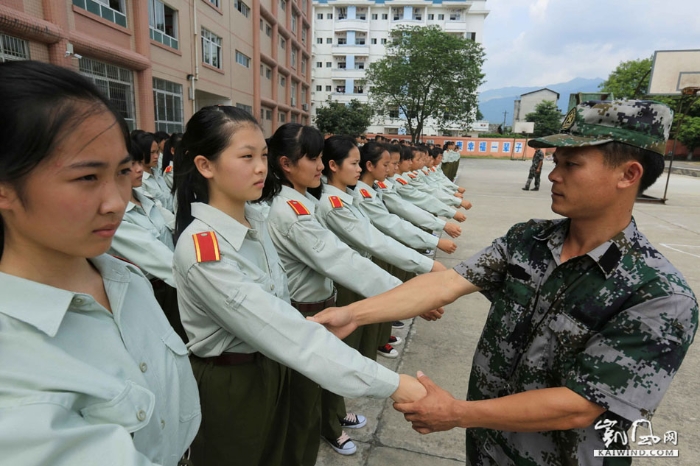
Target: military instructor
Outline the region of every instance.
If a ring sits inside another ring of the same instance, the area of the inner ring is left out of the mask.
[[[384,294],[342,308],[328,309],[313,318],[341,336],[358,325],[409,318],[449,303],[463,295],[480,290],[491,302],[491,308],[474,356],[466,401],[456,400],[425,376],[418,377],[429,394],[418,402],[394,404],[420,434],[461,427],[466,429],[467,465],[552,465],[569,464],[602,465],[605,458],[594,456],[594,450],[627,449],[620,435],[605,439],[602,424],[624,433],[635,420],[651,418],[692,343],[698,324],[698,302],[681,274],[639,231],[631,214],[637,195],[653,184],[664,170],[663,155],[673,117],[667,106],[649,101],[584,102],[566,115],[560,134],[532,140],[531,147],[554,148],[554,169],[548,177],[552,184],[552,210],[565,219],[533,220],[513,226],[504,236],[451,270],[422,275]],[[617,464],[630,464],[631,458],[615,458]]]

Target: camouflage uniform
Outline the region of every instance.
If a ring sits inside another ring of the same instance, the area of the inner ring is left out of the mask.
[[[530,184],[534,177],[534,190],[539,190],[540,184],[541,169],[540,165],[544,159],[544,153],[539,149],[535,151],[529,173],[528,178],[525,186],[525,190],[529,190]]]
[[[507,234],[476,255],[455,267],[457,272],[482,289],[492,305],[474,357],[467,400],[480,400],[551,387],[567,387],[583,397],[607,409],[597,420],[611,419],[625,432],[634,420],[651,417],[682,361],[695,334],[698,317],[697,301],[681,274],[659,253],[637,229],[634,220],[618,235],[585,255],[560,263],[559,259],[570,220],[532,221],[514,226]],[[631,464],[630,458],[593,458],[593,449],[605,449],[602,430],[595,430],[595,423],[584,429],[527,433],[468,428],[466,433],[467,465],[594,465]],[[610,449],[626,449],[619,441],[610,445]]]

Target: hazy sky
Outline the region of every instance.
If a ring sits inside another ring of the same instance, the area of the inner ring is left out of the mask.
[[[490,12],[484,24],[484,45],[486,52],[485,72],[487,81],[482,90],[511,86],[537,86],[568,81],[576,77],[605,79],[621,61],[650,57],[655,50],[700,49],[700,0],[488,0],[485,5]]]

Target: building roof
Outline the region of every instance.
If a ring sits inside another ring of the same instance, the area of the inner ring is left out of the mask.
[[[557,100],[560,96],[560,94],[559,93],[548,88],[543,88],[537,90],[522,94],[521,97],[525,96],[526,95],[532,94],[544,91],[548,91],[553,93],[557,95]]]

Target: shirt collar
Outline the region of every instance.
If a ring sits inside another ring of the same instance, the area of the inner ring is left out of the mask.
[[[353,198],[352,194],[346,191],[342,191],[334,186],[327,184],[322,188],[325,195],[332,196],[336,196],[340,198],[343,202],[349,205],[352,205]]]
[[[146,180],[152,177],[153,177],[153,175],[144,170],[143,173],[143,180]]]
[[[50,337],[54,337],[58,330],[75,297],[82,294],[54,287],[12,275],[0,272],[0,314],[4,314],[34,327]],[[126,266],[122,262],[107,255],[102,255],[88,260],[96,267],[104,281],[113,281],[128,282],[130,275]]]
[[[378,193],[374,188],[359,180],[358,180],[357,184],[355,188],[355,192],[360,192],[357,190],[362,189],[366,189],[373,197],[378,196]]]
[[[240,249],[246,236],[251,229],[245,226],[225,213],[216,208],[204,203],[195,202],[191,204],[192,216],[206,224],[214,231],[228,242],[237,251]],[[249,204],[245,204],[245,217],[251,225],[252,229],[259,230],[264,224],[264,218],[261,213]]]
[[[619,265],[622,258],[629,252],[639,233],[636,226],[636,222],[632,219],[625,229],[624,229],[614,237],[598,246],[586,254],[595,262],[608,279]],[[554,223],[550,226],[538,234],[533,237],[537,240],[547,241],[548,246],[558,265],[560,262],[562,247],[570,226],[570,219],[566,219]]]
[[[283,185],[281,191],[279,195],[289,200],[294,200],[302,203],[309,211],[311,215],[314,215],[317,200],[314,198],[307,192],[306,195],[303,195],[296,190],[290,187]]]
[[[156,204],[142,192],[134,189],[134,194],[137,199],[141,202],[141,206],[146,213],[150,215],[150,211]],[[129,201],[127,205],[126,212],[131,211],[138,206],[131,201]]]

